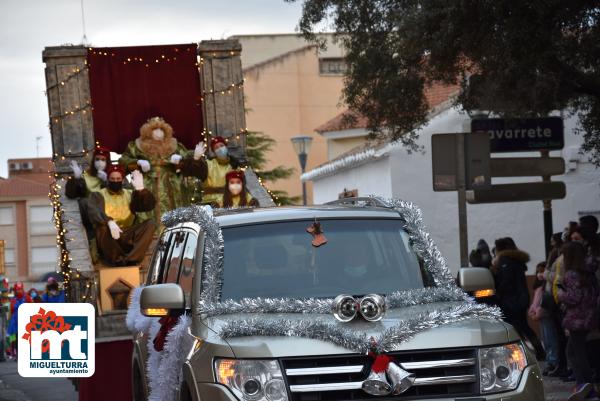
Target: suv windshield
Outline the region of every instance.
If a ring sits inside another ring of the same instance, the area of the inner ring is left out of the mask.
[[[389,294],[398,290],[421,288],[432,283],[409,244],[409,238],[403,227],[402,221],[398,219],[323,220],[318,221],[328,242],[318,248],[312,245],[313,236],[306,231],[315,222],[307,220],[223,228],[224,244],[224,272],[222,292],[222,299],[238,299],[246,297],[334,297],[341,294],[362,295],[370,293]]]

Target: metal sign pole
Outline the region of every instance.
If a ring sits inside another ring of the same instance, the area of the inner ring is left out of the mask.
[[[553,233],[553,225],[552,206],[552,202],[549,198],[543,201],[543,211],[544,233],[544,241],[546,257],[550,251],[550,240]],[[549,159],[549,151],[547,150],[540,151],[542,159]],[[542,182],[551,182],[550,175],[542,175]]]
[[[456,143],[457,147],[456,151],[457,157],[457,182],[458,204],[459,234],[460,260],[461,267],[465,267],[468,266],[468,244],[467,211],[466,194],[465,171],[465,134],[463,133],[456,135],[457,138]]]

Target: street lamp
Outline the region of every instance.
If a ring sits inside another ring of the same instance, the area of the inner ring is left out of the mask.
[[[301,168],[301,172],[304,173],[305,171],[308,153],[309,153],[311,145],[313,138],[309,136],[296,136],[291,138],[292,144],[295,151],[298,156]],[[306,182],[302,181],[302,185],[303,201],[303,205],[307,205],[307,199]]]

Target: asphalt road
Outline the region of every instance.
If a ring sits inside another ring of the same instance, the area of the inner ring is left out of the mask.
[[[17,371],[17,362],[10,360],[5,362],[0,362],[0,401],[78,401],[78,394],[69,380],[64,378],[24,378],[19,375]]]

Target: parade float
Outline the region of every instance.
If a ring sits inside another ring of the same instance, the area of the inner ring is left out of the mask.
[[[74,177],[73,161],[84,168],[90,165],[94,150],[99,147],[110,149],[112,162],[127,151],[140,135],[140,126],[159,117],[173,128],[171,133],[181,148],[191,150],[200,142],[210,143],[211,138],[224,137],[229,152],[244,164],[246,134],[242,70],[240,57],[241,45],[235,40],[214,40],[178,45],[101,48],[69,45],[44,48],[43,54],[49,115],[49,125],[53,148],[54,181],[49,193],[53,208],[60,259],[58,269],[62,275],[67,302],[88,302],[96,307],[96,367],[94,377],[77,381],[81,400],[131,400],[130,366],[132,343],[125,319],[130,291],[146,280],[148,254],[140,264],[114,267],[105,265],[95,257],[85,228],[77,199],[71,199],[65,195],[66,182]],[[246,165],[245,172],[247,187],[252,196],[263,206],[274,205],[271,197],[254,172]]]

